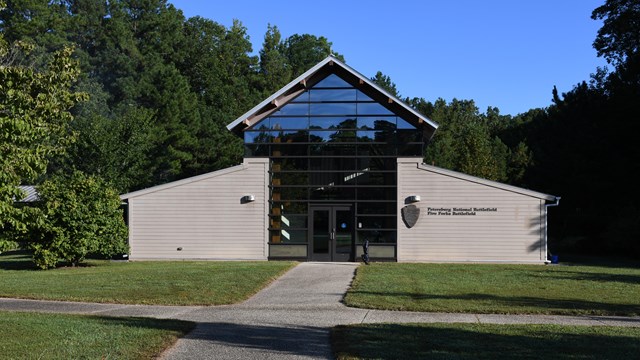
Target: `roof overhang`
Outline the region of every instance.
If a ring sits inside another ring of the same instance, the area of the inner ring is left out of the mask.
[[[387,108],[394,113],[423,131],[426,139],[430,139],[439,125],[413,109],[405,103],[386,91],[358,72],[345,64],[333,56],[329,56],[272,95],[238,118],[226,127],[237,135],[242,136],[243,131],[251,127],[289,102],[327,76],[333,73],[339,76],[347,82]]]

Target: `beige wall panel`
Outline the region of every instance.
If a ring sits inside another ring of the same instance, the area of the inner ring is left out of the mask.
[[[421,201],[413,204],[420,208],[420,215],[416,225],[409,229],[400,216],[398,218],[398,261],[424,261],[445,262],[452,261],[525,262],[540,263],[545,260],[544,245],[541,211],[541,199],[465,179],[430,171],[428,166],[420,166],[416,160],[398,159],[398,212],[405,204],[405,198],[419,194]],[[473,208],[495,208],[496,211],[473,211]],[[452,211],[442,211],[443,207]]]
[[[266,159],[245,160],[245,164],[200,177],[196,181],[184,183],[171,187],[163,187],[156,191],[147,191],[129,198],[130,214],[130,232],[131,260],[156,259],[210,259],[233,260],[267,260],[266,245],[267,238],[268,164]],[[255,201],[242,204],[240,198],[250,194],[255,196]]]

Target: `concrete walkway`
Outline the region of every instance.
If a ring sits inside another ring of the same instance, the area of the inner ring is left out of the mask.
[[[272,359],[332,359],[329,341],[329,334],[331,327],[342,324],[391,322],[400,323],[416,322],[429,323],[453,322],[460,323],[527,324],[563,324],[596,326],[600,325],[640,327],[640,317],[507,315],[426,313],[389,311],[347,308],[341,301],[352,280],[357,264],[349,263],[301,263],[253,297],[241,304],[230,306],[200,307],[121,305],[9,299],[0,299],[0,310],[74,313],[113,316],[138,316],[190,320],[198,323],[197,327],[163,355],[163,359],[244,359],[249,358]]]

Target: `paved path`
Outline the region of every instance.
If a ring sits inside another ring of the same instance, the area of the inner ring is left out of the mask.
[[[640,317],[507,315],[424,313],[359,309],[345,307],[341,301],[352,280],[357,264],[349,263],[301,263],[250,299],[238,305],[206,307],[196,306],[152,306],[80,303],[7,299],[0,299],[0,310],[54,312],[119,316],[138,316],[181,319],[198,322],[197,327],[163,355],[163,359],[244,359],[249,358],[272,359],[332,359],[329,341],[329,332],[331,327],[341,324],[394,322],[398,323],[417,322],[429,323],[450,322],[510,324],[556,324],[629,326],[640,327]]]

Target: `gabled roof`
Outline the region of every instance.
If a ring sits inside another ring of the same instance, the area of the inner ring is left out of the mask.
[[[355,70],[343,63],[332,55],[326,58],[263,101],[228,125],[226,128],[241,136],[243,130],[247,129],[277,110],[330,74],[334,73],[355,87],[362,91],[368,96],[382,104],[390,110],[423,131],[426,139],[430,139],[439,125],[416,111],[406,104],[389,93]]]
[[[466,174],[429,165],[423,163],[418,165],[418,168],[435,173],[472,182],[479,184],[528,196],[548,201],[557,201],[561,198],[555,196],[530,190],[481,178]]]

